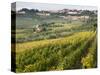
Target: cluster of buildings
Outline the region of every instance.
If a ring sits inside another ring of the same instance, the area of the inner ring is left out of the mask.
[[[61,10],[42,10],[36,13],[37,15],[44,16],[50,16],[51,13],[64,13],[72,15],[79,14],[81,14],[84,10],[71,9],[63,9]],[[27,12],[23,11],[18,11],[15,13],[20,14],[25,14]],[[97,11],[95,10],[92,11],[96,14],[97,14]]]
[[[64,9],[56,11],[57,13],[61,13],[72,14],[79,14],[83,11],[82,10],[72,9]]]
[[[62,13],[71,14],[75,14],[73,15],[77,14],[81,14],[82,10],[73,10],[67,9],[64,9],[60,10],[50,10],[47,12],[46,10],[46,12],[42,10],[42,12],[38,12],[37,15],[44,16],[50,16],[51,13],[56,13],[54,14],[58,13]]]
[[[79,19],[88,19],[89,18],[89,15],[87,16],[86,15],[83,16],[84,15],[76,16],[80,14],[85,10],[77,10],[77,9],[48,10],[48,11],[47,10],[41,10],[42,11],[36,12],[36,15],[38,15],[38,16],[50,16],[51,14],[56,14],[57,13],[58,14],[58,13],[61,14],[64,13],[65,15],[62,16],[61,15],[58,15],[60,18],[63,18],[63,19],[79,20]],[[16,12],[17,14],[26,14],[26,12],[25,11],[18,11]],[[94,12],[95,14],[97,14],[97,11],[96,10],[92,10],[92,12]],[[67,15],[67,16],[66,16]]]

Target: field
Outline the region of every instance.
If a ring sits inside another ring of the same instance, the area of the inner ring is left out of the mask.
[[[16,61],[17,68],[16,71],[19,72],[27,72],[40,71],[57,70],[75,69],[84,68],[91,68],[96,67],[96,61],[94,61],[96,57],[96,44],[95,46],[96,40],[96,32],[79,32],[77,33],[76,33],[70,36],[62,38],[57,39],[45,40],[33,42],[29,42],[16,44],[16,52],[17,54],[16,59],[17,63]],[[91,51],[89,50],[90,48],[91,50]],[[85,57],[82,56],[86,55],[85,56]]]
[[[16,35],[15,36],[16,44],[12,43],[12,48],[15,47],[15,49],[12,49],[12,57],[16,57],[14,61],[16,70],[16,72],[28,72],[47,71],[63,70],[76,69],[81,69],[96,68],[97,66],[97,22],[96,15],[89,16],[89,18],[87,19],[80,19],[76,20],[70,19],[65,19],[59,16],[61,16],[62,14],[55,13],[57,14],[52,14],[49,16],[40,16],[35,14],[31,14],[31,16],[28,12],[28,14],[22,15],[17,15],[16,18],[16,32],[15,30]],[[82,15],[79,15],[78,14],[78,18],[80,16],[85,14],[81,14]],[[64,14],[65,17],[67,15],[65,14]],[[70,16],[73,18],[73,15]],[[11,31],[14,33],[14,30]],[[13,33],[12,37],[14,35]],[[74,15],[75,16],[77,16],[77,15]],[[15,54],[17,55],[14,55]]]

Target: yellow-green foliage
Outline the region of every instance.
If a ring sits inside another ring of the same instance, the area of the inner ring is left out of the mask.
[[[88,50],[88,53],[86,57],[82,58],[83,69],[84,68],[89,68],[96,67],[96,43],[97,43],[96,39],[95,39],[91,46]]]
[[[20,43],[16,44],[16,52],[20,52],[25,50],[29,50],[29,49],[41,47],[46,46],[51,44],[54,45],[62,45],[66,43],[67,44],[71,44],[78,43],[78,42],[86,39],[91,36],[94,32],[78,32],[80,33],[76,33],[71,36],[63,38],[55,39],[46,40],[36,41],[30,42]]]
[[[67,37],[55,39],[45,40],[29,42],[24,43],[20,43],[16,44],[16,50],[17,54],[16,59],[16,67],[17,67],[16,71],[19,72],[27,72],[40,71],[57,70],[61,70],[77,68],[81,68],[82,67],[78,64],[80,64],[81,58],[84,52],[88,47],[88,45],[93,38],[95,36],[96,32],[91,32],[87,31],[89,32],[81,32],[75,33],[72,35]]]

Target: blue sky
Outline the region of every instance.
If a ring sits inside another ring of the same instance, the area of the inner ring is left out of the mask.
[[[58,4],[53,4],[43,3],[39,3],[25,2],[16,2],[16,9],[18,10],[22,8],[34,9],[45,10],[54,10],[67,9],[79,9],[86,10],[84,9],[93,10],[97,10],[97,7],[93,6],[86,6],[72,5]]]

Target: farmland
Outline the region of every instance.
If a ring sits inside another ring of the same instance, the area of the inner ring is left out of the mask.
[[[84,11],[80,14],[76,14],[72,15],[64,13],[50,13],[50,11],[48,11],[48,12],[50,15],[47,14],[47,11],[44,11],[30,12],[32,10],[27,10],[28,13],[24,14],[17,14],[16,17],[16,31],[12,30],[13,34],[11,35],[14,36],[16,44],[12,42],[12,48],[15,44],[15,49],[12,49],[12,57],[16,56],[15,57],[15,71],[18,72],[28,72],[47,71],[53,71],[73,69],[81,69],[96,68],[97,66],[97,14],[95,14],[91,11]],[[14,34],[15,32],[15,36]]]
[[[89,47],[92,47],[91,45],[91,43],[94,39],[95,41],[96,35],[95,37],[96,33],[97,32],[80,32],[76,33],[68,37],[60,38],[59,39],[45,40],[40,41],[23,43],[15,45],[17,46],[16,49],[16,53],[18,53],[16,58],[17,62],[16,61],[17,68],[17,72],[25,72],[29,71],[30,72],[36,71],[40,71],[57,70],[75,69],[75,68],[77,69],[82,68],[82,63],[80,62],[85,51],[88,50]],[[92,63],[93,66],[94,62],[92,62],[87,64],[91,64]],[[97,49],[95,49],[92,51],[91,52],[95,51]],[[90,60],[91,60],[91,58],[87,59]],[[93,45],[93,47],[94,49],[95,47]],[[95,64],[94,68],[96,66]],[[90,68],[92,68],[91,66]]]

